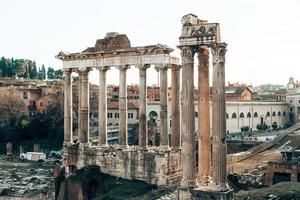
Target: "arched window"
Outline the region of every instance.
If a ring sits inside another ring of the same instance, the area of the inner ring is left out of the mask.
[[[233,113],[232,116],[232,118],[237,118],[237,117],[236,113]]]
[[[254,114],[254,117],[258,117],[258,113],[256,111]]]
[[[249,111],[247,114],[247,118],[251,118],[251,113]]]
[[[283,114],[283,116],[286,116],[286,111],[284,111]]]
[[[226,117],[228,120],[229,116],[228,113],[226,113]]]
[[[240,118],[244,118],[244,113],[242,111],[240,114]]]
[[[279,110],[277,116],[281,116],[281,112]]]
[[[269,117],[270,116],[270,112],[267,112],[266,116]]]
[[[276,116],[276,112],[274,112],[273,111],[272,116]]]

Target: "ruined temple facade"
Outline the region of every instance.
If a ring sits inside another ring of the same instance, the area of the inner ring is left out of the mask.
[[[219,25],[198,19],[194,14],[187,14],[182,19],[182,33],[179,39],[180,43],[178,47],[181,51],[182,65],[179,65],[179,59],[171,56],[172,49],[163,45],[154,45],[138,47],[131,47],[130,42],[126,35],[115,33],[108,33],[106,37],[97,41],[94,47],[90,47],[82,52],[69,54],[61,52],[56,56],[63,61],[63,66],[65,79],[64,124],[64,165],[66,169],[66,174],[70,175],[76,169],[91,165],[99,165],[102,172],[128,179],[138,179],[161,186],[179,186],[178,193],[178,199],[232,199],[232,193],[227,183],[226,172],[226,138],[225,83],[225,65],[226,43],[221,43]],[[147,108],[147,69],[153,66],[159,71],[160,81],[160,100],[159,147],[148,147]],[[106,72],[112,67],[116,67],[119,71],[120,82],[119,89],[119,144],[116,149],[109,147],[107,141],[107,107]],[[139,70],[139,138],[137,146],[127,146],[127,71],[136,66]],[[93,68],[99,69],[99,146],[89,146],[89,86],[88,73]],[[78,73],[79,79],[78,95],[79,101],[79,145],[73,143],[72,134],[72,72]],[[199,157],[198,172],[196,166],[195,112],[194,113],[195,100],[198,101],[199,145]],[[168,136],[168,70],[171,70],[171,116],[172,122],[171,137]],[[194,100],[194,57],[196,53],[199,61],[198,71],[199,98]],[[210,53],[212,54],[213,70],[212,112],[210,112],[209,77],[209,63]],[[212,129],[210,129],[210,113],[212,113]]]

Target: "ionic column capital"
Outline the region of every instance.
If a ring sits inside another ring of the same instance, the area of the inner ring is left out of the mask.
[[[63,68],[62,72],[63,70],[63,73],[72,73],[73,71],[73,69],[71,68]]]
[[[182,67],[182,65],[175,64],[171,64],[170,66],[169,64],[169,68],[173,70],[180,71]]]
[[[148,64],[141,64],[143,65],[139,65],[135,66],[140,69],[138,70],[146,70],[152,65]]]
[[[115,67],[121,71],[125,71],[129,69],[130,67],[130,65],[123,65]]]
[[[109,70],[110,70],[110,66],[100,66],[102,67],[97,67],[98,70],[101,71],[105,72]]]
[[[194,61],[194,56],[196,48],[188,46],[182,46],[180,47],[179,47],[181,51],[182,63],[193,63]]]
[[[155,67],[156,72],[157,71],[162,70],[168,70],[169,66],[168,64],[157,64]]]
[[[216,43],[216,44],[212,46],[211,50],[212,50],[213,59],[213,63],[215,64],[218,63],[225,63],[225,57],[227,49],[227,44],[225,43]]]

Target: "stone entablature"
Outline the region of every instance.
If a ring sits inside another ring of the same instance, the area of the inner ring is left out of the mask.
[[[189,14],[184,16],[183,15],[182,21],[183,27],[182,25],[182,30],[181,35],[179,38],[180,46],[187,46],[185,45],[192,46],[208,45],[210,46],[220,42],[220,31],[219,24],[217,23],[209,23],[205,20],[198,19],[197,15]]]
[[[59,59],[63,60],[63,68],[82,68],[99,67],[112,66],[117,67],[126,65],[133,66],[138,66],[146,64],[151,64],[155,65],[162,64],[170,64],[179,65],[179,59],[168,55],[174,50],[168,47],[158,44],[159,45],[154,45],[142,47],[133,47],[129,49],[123,50],[125,49],[106,52],[103,51],[90,53],[89,52],[77,53],[73,53],[67,54],[69,53],[60,52],[56,57]]]

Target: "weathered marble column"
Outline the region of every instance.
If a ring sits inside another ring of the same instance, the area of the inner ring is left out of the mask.
[[[159,71],[160,79],[160,126],[159,124],[160,132],[160,143],[159,150],[162,151],[170,151],[169,143],[168,130],[168,83],[168,74],[167,76],[168,70],[168,66],[162,64],[156,67]]]
[[[64,69],[64,79],[65,77],[64,86],[64,143],[67,144],[72,143],[72,69]]]
[[[182,95],[181,118],[181,126],[182,146],[181,157],[183,176],[180,184],[181,188],[194,188],[198,186],[196,178],[196,160],[195,129],[195,124],[194,120],[195,116],[194,103],[194,50],[190,47],[180,47],[182,59]]]
[[[209,76],[209,49],[205,46],[200,46],[198,52],[198,59],[199,63],[198,74],[198,87],[199,91],[198,95],[198,116],[199,138],[199,149],[198,153],[199,157],[199,165],[198,181],[201,186],[206,186],[210,183],[211,171],[211,147],[210,124],[210,100],[209,102],[210,97]]]
[[[80,121],[81,116],[80,105],[81,105],[80,101],[81,103],[80,95],[81,97],[80,93],[81,94],[80,88],[81,88],[80,86],[82,81],[80,80],[82,79],[80,75],[79,77],[79,70],[76,70],[78,74],[78,83],[77,85],[78,89],[77,93],[78,91],[77,95],[78,93],[78,103],[77,108],[78,112],[77,123],[78,124],[77,131],[77,138],[80,142],[81,135],[80,137],[81,134],[80,133],[81,128],[80,127],[80,123],[81,119]]]
[[[81,79],[81,82],[79,86],[80,88],[80,122],[79,120],[80,126],[80,140],[81,144],[88,144],[89,142],[89,81],[88,79],[89,69],[79,70],[79,75]]]
[[[99,146],[104,148],[108,147],[107,136],[107,96],[106,77],[106,72],[111,68],[106,66],[107,67],[102,67],[98,68],[99,72],[99,110],[98,114],[99,122]]]
[[[147,87],[146,70],[151,66],[148,64],[143,64],[145,65],[138,66],[139,70],[139,147],[140,149],[145,150],[147,149],[148,141],[148,136],[147,119],[147,115],[146,111],[147,105]]]
[[[127,134],[128,136],[127,127],[127,89],[126,72],[129,67],[129,66],[125,65],[127,66],[119,66],[120,73],[119,74],[119,114],[120,112],[119,119],[119,144],[121,148],[126,148],[128,147]]]
[[[213,164],[212,162],[213,182],[218,190],[223,191],[229,190],[228,189],[226,175],[226,119],[225,96],[225,65],[226,43],[218,43],[212,47],[213,61],[213,78],[212,101],[213,102],[212,109],[212,144]]]
[[[180,72],[181,66],[177,65],[173,65],[171,69],[172,70],[172,74],[171,81],[172,82],[171,89],[171,135],[171,148],[176,149],[180,149],[181,147],[180,122]]]

